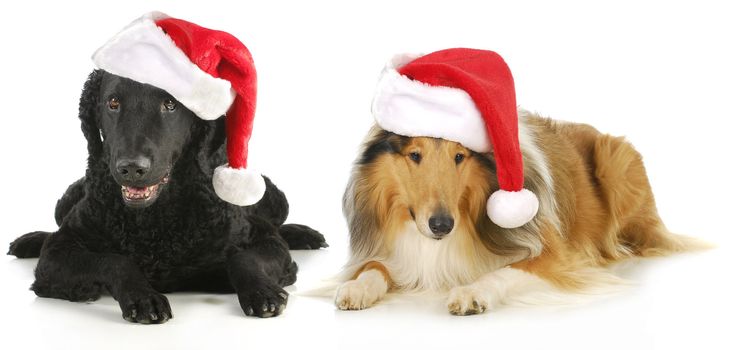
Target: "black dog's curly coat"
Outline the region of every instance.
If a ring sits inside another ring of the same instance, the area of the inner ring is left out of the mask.
[[[55,215],[59,228],[56,233],[32,232],[11,242],[9,253],[20,258],[40,256],[32,289],[38,296],[80,301],[96,300],[106,290],[118,301],[125,320],[142,323],[163,323],[173,316],[168,301],[162,293],[180,291],[236,292],[245,314],[266,317],[281,314],[289,296],[281,287],[295,283],[297,268],[287,249],[316,249],[327,246],[321,234],[304,225],[283,224],[288,214],[288,203],[283,193],[265,176],[266,192],[261,202],[249,207],[240,207],[223,202],[214,192],[211,184],[214,167],[226,163],[224,120],[206,121],[199,119],[184,107],[178,106],[179,116],[163,115],[166,110],[174,110],[176,101],[162,90],[97,70],[90,75],[84,87],[80,103],[82,130],[88,142],[88,166],[85,177],[72,184],[57,204]],[[159,194],[153,203],[142,208],[124,202],[119,188],[128,184],[115,173],[115,158],[132,144],[142,144],[150,154],[161,174]],[[135,113],[144,115],[132,123],[147,123],[123,129],[113,127],[125,123],[121,119],[113,122],[104,118],[134,118],[133,114],[108,117],[112,101],[134,102]],[[155,139],[166,135],[167,122],[181,129],[172,141]],[[156,148],[169,149],[168,159],[155,159]],[[126,137],[130,142],[119,141]]]

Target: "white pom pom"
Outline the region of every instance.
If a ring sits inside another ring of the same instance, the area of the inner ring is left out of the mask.
[[[216,193],[222,200],[240,206],[247,206],[257,203],[264,195],[266,187],[263,177],[259,174],[253,171],[246,169],[236,169],[228,167],[228,165],[222,165],[215,169],[213,177],[213,186]]]
[[[497,225],[504,228],[514,228],[522,226],[532,220],[538,211],[539,202],[535,194],[527,189],[523,189],[520,191],[508,191],[500,190],[493,193],[490,197],[487,204],[487,214],[492,221]]]

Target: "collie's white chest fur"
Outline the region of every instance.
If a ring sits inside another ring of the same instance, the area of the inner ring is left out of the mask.
[[[453,287],[471,283],[487,273],[494,271],[515,261],[513,257],[504,257],[493,254],[479,241],[468,233],[457,230],[449,234],[446,238],[439,240],[426,237],[419,232],[414,222],[407,224],[404,231],[397,235],[393,248],[387,258],[382,261],[388,271],[396,287],[402,290],[409,291],[444,292]]]

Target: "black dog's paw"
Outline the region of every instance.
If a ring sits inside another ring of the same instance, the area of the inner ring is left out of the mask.
[[[79,284],[73,287],[66,290],[64,299],[68,299],[69,301],[80,302],[92,302],[98,300],[101,296],[104,290],[103,286],[99,284],[85,284]]]
[[[247,316],[254,316],[266,318],[280,315],[284,310],[287,304],[288,294],[285,290],[273,283],[260,283],[251,285],[245,290],[238,293],[238,298],[242,309]]]
[[[30,288],[36,295],[40,297],[64,299],[74,302],[92,302],[100,298],[105,289],[101,284],[89,283],[80,283],[73,285],[64,285],[49,283],[49,281],[41,278],[37,278]]]
[[[279,229],[280,234],[287,243],[290,250],[312,250],[329,247],[328,246],[323,235],[317,231],[305,225],[293,224],[284,224]]]
[[[168,300],[164,295],[154,291],[146,290],[128,292],[120,298],[119,303],[123,314],[123,318],[128,321],[144,324],[158,324],[166,322],[173,317]]]
[[[39,257],[42,246],[47,237],[51,234],[47,232],[37,231],[22,235],[9,244],[9,248],[8,255],[13,255],[19,258],[34,258]]]

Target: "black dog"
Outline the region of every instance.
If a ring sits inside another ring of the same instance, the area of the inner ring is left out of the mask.
[[[176,291],[236,292],[245,314],[266,317],[279,315],[285,307],[288,295],[281,287],[295,283],[297,268],[287,249],[315,249],[328,246],[321,234],[304,225],[283,224],[288,214],[288,203],[283,193],[265,176],[266,193],[260,202],[250,207],[239,207],[220,200],[214,192],[211,182],[214,167],[226,163],[224,120],[206,121],[200,119],[163,90],[96,69],[89,77],[80,100],[80,116],[83,132],[88,142],[88,166],[85,177],[72,184],[57,204],[55,214],[59,229],[56,233],[33,232],[16,239],[10,246],[9,253],[20,258],[40,256],[32,289],[38,296],[80,301],[96,300],[106,290],[118,301],[125,320],[142,323],[163,323],[173,316],[168,301],[162,293]]]

